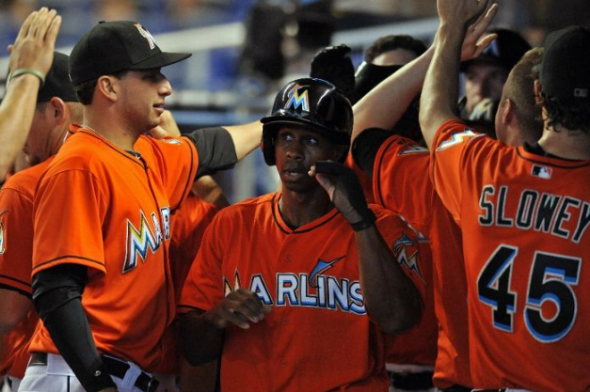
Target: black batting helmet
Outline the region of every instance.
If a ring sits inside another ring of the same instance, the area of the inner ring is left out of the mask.
[[[290,82],[283,87],[276,96],[271,115],[261,119],[263,126],[263,151],[265,162],[269,165],[274,165],[276,161],[273,141],[277,134],[279,128],[283,125],[294,125],[303,126],[320,134],[330,139],[337,144],[349,147],[353,123],[352,107],[348,99],[341,93],[337,91],[334,85],[324,80],[315,78],[301,78]]]

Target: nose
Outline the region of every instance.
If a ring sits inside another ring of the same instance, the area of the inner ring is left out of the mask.
[[[292,140],[288,145],[286,150],[286,154],[288,158],[293,159],[302,159],[303,157],[303,148],[302,143],[298,140]]]
[[[173,90],[173,89],[168,79],[164,78],[162,81],[162,83],[159,89],[161,95],[165,96],[169,96],[172,94]]]

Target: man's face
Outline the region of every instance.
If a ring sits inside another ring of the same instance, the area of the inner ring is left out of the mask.
[[[48,103],[42,103],[37,105],[34,115],[32,124],[25,144],[23,150],[27,158],[27,161],[32,165],[38,164],[46,159],[51,155],[49,137],[53,125],[47,117]]]
[[[161,72],[159,68],[147,70],[131,70],[121,77],[120,81],[123,88],[119,91],[122,107],[125,112],[125,117],[130,127],[138,131],[138,134],[145,132],[160,124],[160,117],[164,112],[164,108],[165,98],[172,94],[172,88],[169,82]]]
[[[465,73],[465,95],[467,99],[467,104],[466,108],[468,113],[471,113],[474,107],[485,98],[490,98],[494,100],[499,100],[502,95],[502,88],[507,79],[508,73],[503,67],[496,65],[480,63],[476,63],[469,66]]]
[[[292,191],[304,191],[316,188],[320,185],[316,180],[308,175],[310,168],[319,160],[337,160],[344,152],[344,148],[335,144],[329,139],[313,131],[308,130],[302,127],[285,126],[280,129],[274,142],[276,159],[276,164],[279,176],[285,188]]]

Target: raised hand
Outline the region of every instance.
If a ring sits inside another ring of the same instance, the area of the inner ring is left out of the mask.
[[[369,208],[363,193],[359,180],[353,170],[337,162],[325,161],[318,161],[311,169],[309,174],[316,177],[317,181],[324,187],[335,206],[349,223],[355,231],[364,229],[372,226],[375,221],[375,216]]]
[[[55,43],[61,23],[61,18],[55,10],[48,10],[45,6],[39,10],[31,13],[22,25],[14,44],[7,49],[11,52],[9,63],[9,67],[11,72],[21,69],[30,69],[38,71],[46,76],[53,62]]]
[[[484,35],[485,31],[488,29],[498,10],[498,5],[492,2],[486,12],[482,14],[475,22],[468,27],[461,51],[461,60],[464,61],[478,57],[492,42],[497,36],[497,34],[490,34]]]
[[[437,0],[437,8],[439,17],[442,25],[448,24],[454,26],[471,25],[487,12],[495,2],[494,0]]]

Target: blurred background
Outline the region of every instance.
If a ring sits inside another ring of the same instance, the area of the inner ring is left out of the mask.
[[[380,36],[391,34],[409,34],[429,44],[438,25],[435,0],[0,0],[0,48],[4,48],[13,41],[22,22],[30,12],[42,6],[54,8],[64,17],[56,49],[67,54],[81,35],[100,20],[131,20],[141,22],[152,34],[162,50],[194,53],[191,59],[163,69],[174,88],[174,93],[167,102],[182,130],[186,131],[203,126],[238,124],[252,121],[268,114],[274,95],[285,81],[309,74],[309,64],[314,54],[323,47],[333,44],[345,43],[353,49],[352,57],[355,66],[362,62],[364,49]],[[590,26],[590,0],[496,0],[501,7],[493,25],[519,31],[532,46],[541,46],[547,32],[573,24]],[[265,167],[261,154],[256,153],[240,164],[235,171],[217,176],[231,202],[274,190],[277,184],[274,169]],[[7,69],[7,55],[1,55],[0,70]],[[6,73],[0,72],[0,78],[5,79]]]

